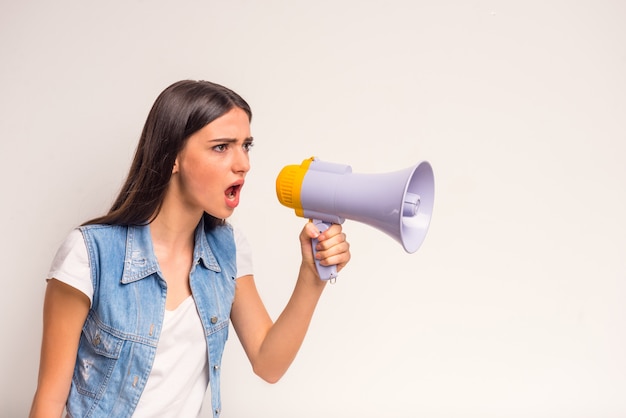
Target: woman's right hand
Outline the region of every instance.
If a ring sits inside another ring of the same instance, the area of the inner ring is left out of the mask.
[[[315,224],[309,221],[303,228],[300,234],[300,239],[303,264],[314,269],[317,277],[317,270],[315,264],[312,243],[312,239],[317,239],[316,251],[315,256],[322,266],[327,266],[336,265],[337,273],[348,263],[351,257],[350,250],[350,246],[346,239],[346,236],[340,224],[331,224],[329,228],[320,233]]]

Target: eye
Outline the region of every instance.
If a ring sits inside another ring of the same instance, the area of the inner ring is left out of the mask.
[[[243,147],[246,152],[248,152],[254,147],[254,143],[250,142],[247,142],[243,144]]]
[[[228,144],[221,144],[214,146],[213,149],[214,150],[221,153],[226,151],[228,147]]]

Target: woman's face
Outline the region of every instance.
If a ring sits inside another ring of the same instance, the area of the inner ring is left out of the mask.
[[[187,211],[200,214],[204,211],[217,218],[224,219],[230,216],[238,204],[245,177],[250,168],[249,151],[252,145],[248,115],[241,109],[236,107],[190,136],[175,162],[169,193],[174,193]]]

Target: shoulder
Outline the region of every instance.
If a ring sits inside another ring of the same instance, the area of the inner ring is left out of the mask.
[[[241,228],[233,225],[233,231],[236,253],[237,273],[237,277],[248,275],[252,275],[254,270],[253,266],[252,249],[250,244],[245,234]]]
[[[90,224],[88,225],[83,225],[77,228],[83,235],[90,234],[96,234],[94,235],[103,234],[118,234],[121,232],[126,232],[129,227],[124,225],[118,225],[96,224]]]
[[[126,244],[129,228],[134,228],[124,225],[89,224],[81,226],[77,229],[82,233],[85,243],[89,250],[104,245],[105,248],[120,247],[124,247]]]
[[[232,228],[233,232],[233,236],[235,243],[237,249],[240,250],[244,248],[248,248],[249,247],[249,243],[247,238],[243,230],[239,227],[233,225]]]
[[[73,229],[66,237],[58,249],[54,258],[47,276],[48,280],[54,278],[79,290],[92,300],[93,286],[91,281],[90,266],[89,259],[86,245],[81,232],[79,229]]]
[[[59,259],[65,259],[72,256],[81,259],[86,259],[86,255],[87,255],[85,243],[80,229],[73,229],[66,237],[61,244],[58,249],[55,258],[55,262]],[[84,257],[81,256],[84,254]]]

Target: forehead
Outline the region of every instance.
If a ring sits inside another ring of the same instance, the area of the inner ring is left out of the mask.
[[[248,115],[245,111],[237,107],[235,107],[213,121],[200,130],[209,133],[215,134],[232,132],[233,136],[228,136],[231,138],[238,138],[241,133],[247,132],[246,137],[249,136],[250,128],[250,123]]]

